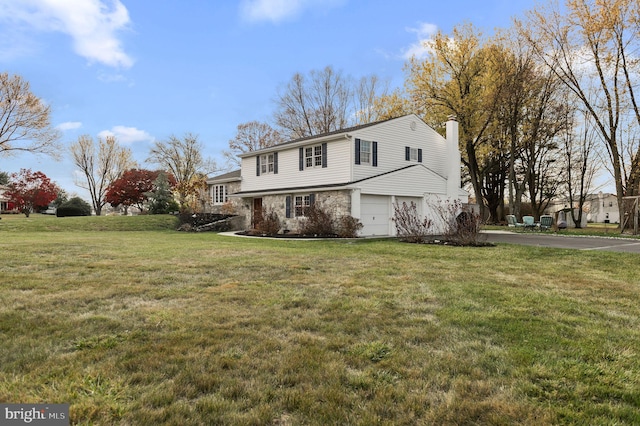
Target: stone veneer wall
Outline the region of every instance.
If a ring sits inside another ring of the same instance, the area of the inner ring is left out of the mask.
[[[242,230],[249,226],[251,221],[251,211],[250,207],[247,209],[244,204],[245,200],[240,198],[233,197],[229,197],[229,201],[227,203],[220,205],[213,205],[211,197],[209,203],[209,208],[210,212],[220,214],[232,214],[240,216],[243,220],[234,221],[234,230]],[[231,182],[227,183],[227,194],[233,194],[239,192],[242,183],[238,181],[236,182]],[[209,188],[209,197],[211,193]]]
[[[351,215],[351,200],[350,191],[327,191],[315,193],[315,203],[330,212],[335,219],[346,215]],[[292,195],[292,203],[296,193],[288,194],[264,196],[262,200],[263,213],[275,212],[277,215],[282,225],[281,229],[296,233],[298,230],[298,224],[302,218],[286,218],[286,195]],[[251,223],[250,212],[248,218],[248,224]]]

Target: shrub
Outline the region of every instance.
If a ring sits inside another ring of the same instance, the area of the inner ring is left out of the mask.
[[[393,220],[396,226],[397,235],[401,241],[416,243],[421,243],[426,242],[429,237],[432,233],[433,221],[428,218],[422,219],[418,213],[416,203],[411,201],[410,205],[404,202],[401,204],[394,204],[394,216]]]
[[[341,217],[338,221],[337,228],[337,233],[340,238],[354,238],[358,237],[358,231],[363,228],[363,224],[357,219],[349,215],[346,215]]]
[[[439,200],[434,203],[430,203],[431,210],[435,212],[439,217],[443,224],[443,239],[454,244],[468,246],[474,246],[483,245],[480,232],[482,221],[480,214],[464,210],[461,200],[445,201]]]
[[[330,213],[316,203],[305,210],[305,215],[300,224],[299,232],[301,235],[312,236],[335,236],[336,234],[332,217]]]
[[[56,213],[56,217],[81,216],[90,216],[92,209],[90,205],[85,201],[79,197],[73,197],[68,201],[63,203],[57,208]]]
[[[261,222],[257,225],[256,229],[259,233],[269,235],[275,235],[279,232],[281,227],[281,223],[276,213],[272,211],[267,212],[266,210],[262,212],[262,218]]]

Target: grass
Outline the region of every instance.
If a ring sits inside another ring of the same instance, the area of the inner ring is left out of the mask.
[[[371,424],[639,424],[640,420],[640,278],[636,255],[512,246],[473,248],[404,244],[393,240],[329,241],[286,241],[232,238],[208,233],[181,233],[171,230],[171,217],[85,218],[34,217],[4,217],[0,222],[1,265],[0,326],[0,402],[70,403],[72,424],[278,425]]]

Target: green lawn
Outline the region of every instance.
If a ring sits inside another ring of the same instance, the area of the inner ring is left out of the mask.
[[[640,272],[637,255],[507,246],[472,248],[405,244],[393,240],[299,241],[236,238],[207,233],[176,233],[171,217],[59,218],[34,215],[28,219],[23,216],[4,216],[0,221],[1,271],[0,314],[0,402],[70,403],[72,424],[279,425],[549,424],[640,424]]]

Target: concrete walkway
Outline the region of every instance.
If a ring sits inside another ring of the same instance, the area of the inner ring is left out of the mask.
[[[608,237],[571,236],[548,233],[533,232],[529,233],[519,233],[507,231],[483,231],[489,242],[525,245],[541,247],[563,248],[567,249],[611,251],[616,252],[636,253],[640,254],[640,240],[636,239]]]

